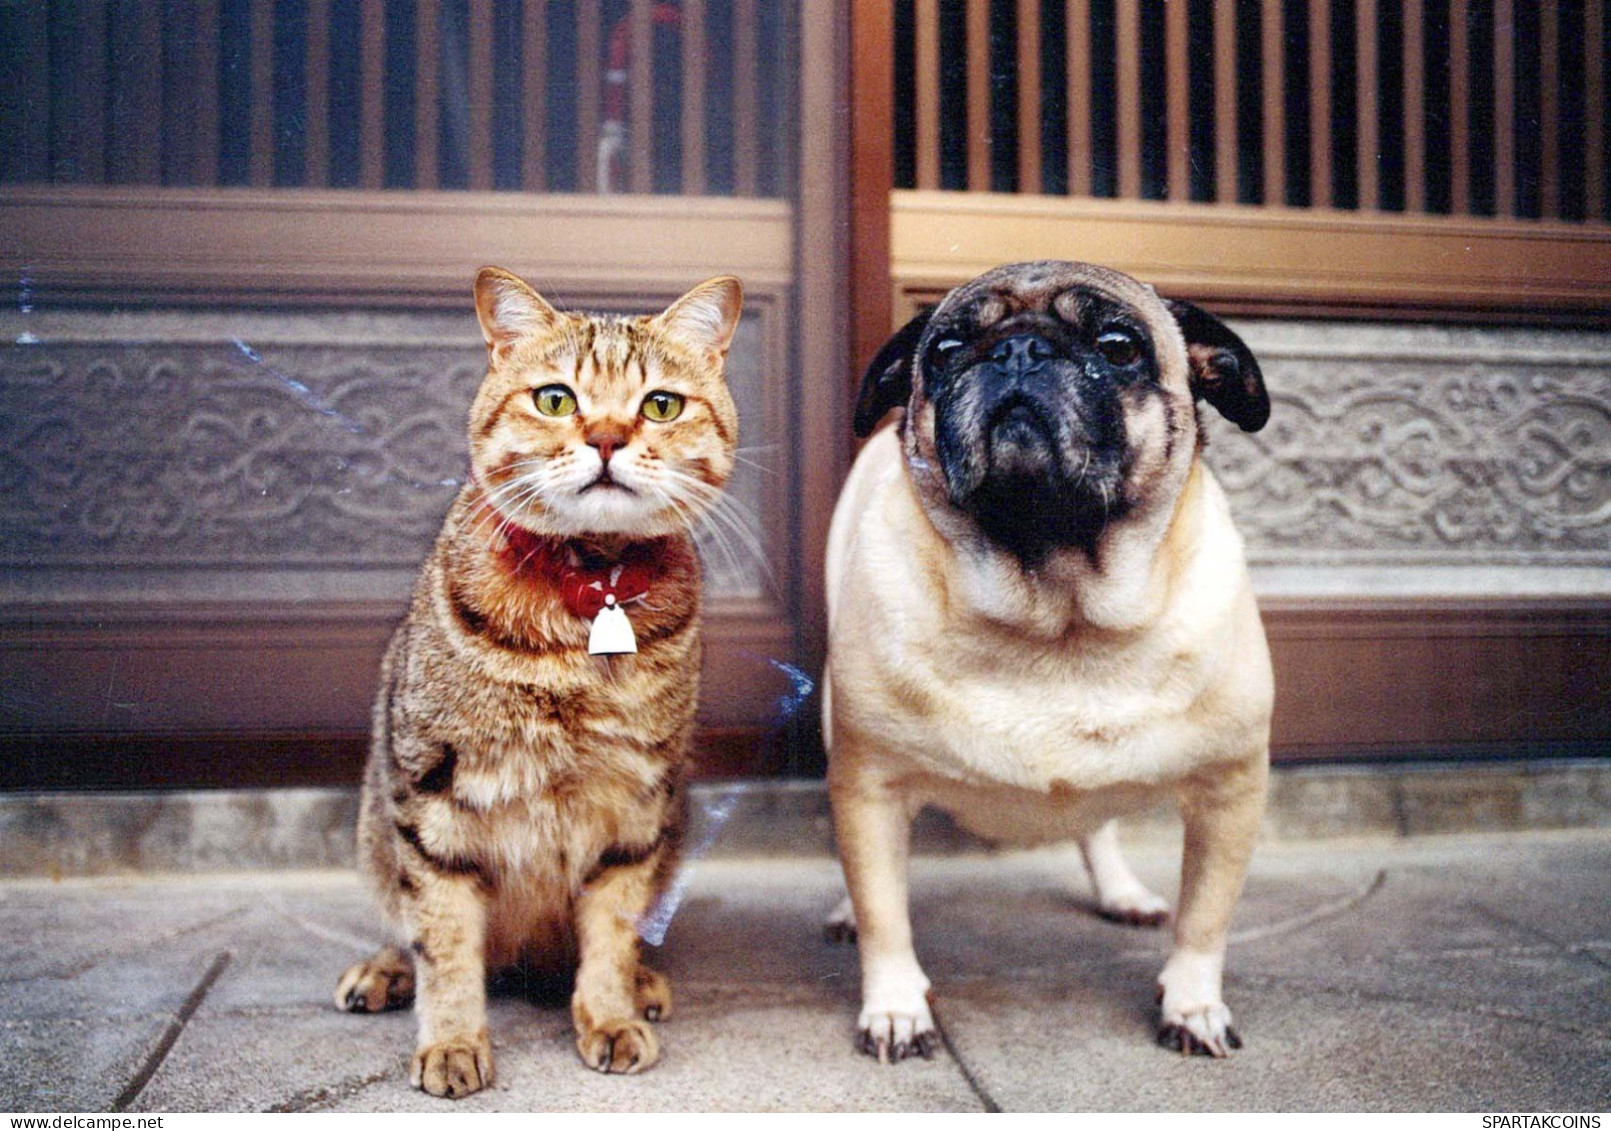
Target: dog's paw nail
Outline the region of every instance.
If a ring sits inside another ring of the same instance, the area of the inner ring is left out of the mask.
[[[1183,1055],[1223,1058],[1230,1056],[1232,1052],[1241,1048],[1243,1043],[1239,1034],[1233,1029],[1228,1028],[1220,1032],[1211,1032],[1205,1035],[1194,1032],[1188,1025],[1171,1023],[1160,1026],[1157,1035],[1157,1041],[1160,1046]]]

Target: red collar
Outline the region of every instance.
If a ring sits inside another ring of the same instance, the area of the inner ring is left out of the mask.
[[[580,540],[539,535],[513,523],[495,507],[472,466],[469,477],[483,492],[481,504],[500,518],[494,537],[501,538],[504,545],[503,554],[514,572],[540,578],[558,591],[567,608],[581,619],[594,619],[612,596],[618,606],[646,596],[653,581],[662,569],[664,539],[628,544],[615,562],[604,559]]]
[[[507,554],[517,572],[538,576],[558,590],[568,610],[585,619],[595,618],[611,596],[618,606],[646,596],[660,568],[662,541],[629,544],[618,560],[611,562],[595,556],[579,541],[540,536],[517,526],[508,526],[503,533]]]

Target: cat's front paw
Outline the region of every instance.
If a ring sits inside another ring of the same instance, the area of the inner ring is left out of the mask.
[[[341,976],[335,991],[335,1001],[338,1009],[349,1012],[377,1012],[402,1008],[411,1004],[415,991],[415,979],[412,964],[395,948],[387,947],[366,961],[353,965]]]
[[[490,1086],[493,1081],[493,1061],[490,1040],[484,1028],[473,1036],[455,1038],[420,1047],[415,1052],[411,1065],[411,1081],[413,1085],[434,1096],[452,1099],[462,1098]]]
[[[647,1021],[659,1021],[670,1018],[672,998],[669,983],[665,976],[647,967],[639,967],[635,983],[635,1004],[641,1016]]]
[[[608,1020],[578,1034],[577,1047],[582,1059],[590,1067],[605,1074],[635,1074],[655,1064],[659,1057],[658,1042],[650,1025],[644,1021],[634,1018]]]

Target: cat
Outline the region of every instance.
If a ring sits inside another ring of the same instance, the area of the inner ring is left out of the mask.
[[[418,1034],[410,1081],[432,1095],[459,1098],[489,1086],[495,1077],[485,1006],[487,975],[513,965],[574,978],[571,1006],[578,1052],[586,1065],[605,1073],[639,1073],[660,1056],[652,1022],[670,1013],[665,977],[640,963],[637,923],[673,877],[685,811],[684,779],[700,671],[700,568],[690,529],[716,501],[736,460],[737,414],[722,371],[744,301],[739,281],[725,275],[698,285],[656,317],[593,316],[559,312],[519,277],[485,267],[475,280],[475,309],[488,349],[488,371],[469,412],[470,476],[458,494],[384,659],[360,801],[359,865],[398,940],[342,975],[334,996],[344,1011],[372,1012],[417,1002]],[[599,628],[612,617],[613,655],[597,656]]]

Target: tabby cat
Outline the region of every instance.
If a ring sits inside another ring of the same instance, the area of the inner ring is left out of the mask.
[[[734,466],[737,417],[722,371],[743,303],[739,282],[727,276],[705,281],[655,317],[588,316],[557,311],[516,275],[486,267],[475,281],[476,310],[489,352],[489,370],[469,412],[471,467],[384,659],[360,806],[359,862],[399,941],[344,973],[334,995],[344,1011],[372,1012],[417,1002],[418,1038],[410,1079],[429,1094],[458,1098],[488,1086],[494,1077],[485,1006],[487,974],[509,966],[574,976],[571,1006],[578,1051],[586,1064],[605,1073],[641,1072],[659,1058],[652,1022],[670,1011],[668,982],[640,963],[637,923],[668,883],[675,866],[684,812],[683,779],[700,669],[700,570],[689,528],[715,501]],[[616,643],[599,645],[597,626],[610,617]]]

